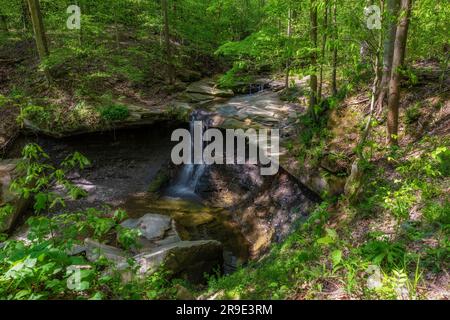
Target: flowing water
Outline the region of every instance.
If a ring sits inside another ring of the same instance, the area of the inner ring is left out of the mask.
[[[201,112],[193,112],[190,119],[189,128],[191,140],[191,163],[183,164],[177,177],[173,185],[166,189],[164,196],[182,199],[191,199],[195,201],[201,201],[201,200],[196,193],[196,188],[206,169],[206,165],[202,163],[196,165],[194,151],[195,147],[195,139],[202,139],[203,132],[207,129],[207,121],[201,117]],[[198,125],[198,121],[201,121],[202,125],[196,127],[196,121]],[[203,150],[203,142],[200,143]]]
[[[86,199],[75,201],[68,200],[66,209],[60,208],[59,211],[68,211],[81,210],[91,207],[102,208],[107,205],[114,209],[119,208],[125,209],[130,217],[137,218],[149,213],[169,215],[176,221],[178,231],[182,240],[198,240],[213,239],[222,242],[224,246],[225,272],[231,272],[249,259],[249,252],[252,245],[248,241],[248,234],[254,232],[267,233],[266,228],[273,227],[270,221],[278,219],[264,218],[268,210],[264,210],[253,217],[252,209],[259,213],[258,205],[250,201],[248,216],[251,221],[236,221],[228,210],[207,205],[199,194],[205,195],[205,186],[201,179],[213,168],[203,164],[184,164],[179,167],[175,176],[159,198],[147,191],[160,169],[166,167],[171,161],[171,150],[176,143],[170,141],[173,130],[180,128],[188,128],[191,135],[191,147],[203,150],[205,144],[194,141],[194,135],[198,136],[209,127],[208,114],[198,111],[193,113],[188,125],[161,122],[149,127],[92,134],[61,139],[31,136],[21,137],[7,156],[11,158],[19,157],[21,148],[27,143],[36,141],[57,162],[62,161],[68,154],[79,151],[92,161],[92,165],[83,171],[72,174],[70,178],[74,183],[88,191],[89,195]],[[263,124],[268,121],[270,125],[279,124],[281,119],[285,119],[289,111],[275,93],[266,91],[261,87],[250,87],[251,94],[232,98],[228,102],[214,106],[216,111],[224,117],[241,119],[250,118],[263,120]],[[225,196],[222,200],[232,206],[233,202],[240,201],[252,191],[260,192],[250,171],[248,177],[237,169],[221,178],[216,176],[212,179],[216,186],[206,186]],[[286,199],[302,201],[301,191],[282,187],[268,198],[279,198],[280,205],[285,206]],[[229,186],[244,178],[249,181],[237,188],[235,196]],[[291,224],[288,211],[281,216],[287,217],[286,226]],[[197,121],[202,121],[203,128],[196,128]],[[215,203],[219,207],[223,205]]]
[[[202,199],[194,192],[207,165],[184,165],[179,169],[179,173],[168,189],[167,194],[160,198],[156,198],[146,190],[161,168],[170,163],[170,154],[174,143],[170,141],[171,133],[179,127],[168,123],[161,123],[156,126],[138,129],[113,131],[100,134],[91,134],[61,139],[56,139],[40,136],[21,136],[7,155],[8,158],[18,158],[24,145],[31,142],[40,144],[54,162],[59,162],[72,152],[79,151],[91,161],[92,165],[84,170],[71,174],[70,179],[77,185],[88,191],[88,197],[77,201],[66,200],[66,208],[59,208],[57,212],[82,210],[91,207],[100,209],[107,205],[113,208],[124,208],[130,217],[137,218],[149,213],[170,215],[176,222],[182,240],[202,240],[213,239],[223,242],[224,248],[225,272],[232,272],[238,264],[245,263],[248,259],[248,245],[240,230],[239,225],[233,221],[230,213],[223,209],[205,206]],[[197,118],[193,117],[190,130],[193,131],[193,121]]]

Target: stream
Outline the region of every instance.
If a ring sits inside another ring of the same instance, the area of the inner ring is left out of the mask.
[[[67,199],[65,208],[58,208],[53,214],[95,208],[124,209],[130,218],[139,218],[149,213],[167,215],[174,219],[181,240],[219,240],[224,246],[224,273],[232,272],[252,258],[257,258],[268,249],[273,241],[281,241],[289,232],[298,219],[307,215],[314,201],[304,186],[282,169],[275,176],[261,176],[258,165],[220,165],[186,164],[177,167],[171,164],[171,151],[176,142],[171,142],[171,134],[175,129],[184,128],[193,131],[194,120],[204,120],[205,130],[211,121],[205,121],[205,113],[194,111],[189,124],[173,121],[159,122],[151,126],[80,135],[59,139],[29,134],[20,136],[7,154],[7,158],[18,158],[24,145],[33,142],[39,144],[54,162],[58,163],[77,150],[91,161],[91,166],[80,172],[75,172],[67,178],[88,192],[88,197],[75,201]],[[292,111],[272,92],[258,91],[253,94],[233,97],[227,103],[214,105],[212,110],[226,119],[244,119],[250,117],[281,128]],[[162,170],[170,170],[170,183],[162,188],[159,197],[149,191],[149,186]]]
[[[69,177],[71,181],[88,192],[88,197],[74,201],[66,199],[66,208],[57,212],[82,210],[91,207],[102,209],[106,205],[113,209],[120,208],[125,210],[130,218],[138,218],[149,213],[161,214],[170,216],[176,221],[178,233],[183,240],[204,240],[211,239],[220,241],[224,246],[225,273],[232,272],[240,264],[245,263],[248,259],[248,245],[237,224],[226,209],[206,206],[201,197],[194,192],[196,184],[202,175],[203,165],[182,165],[173,183],[161,197],[157,198],[147,191],[150,184],[162,167],[170,163],[170,153],[174,144],[170,140],[172,131],[180,127],[165,123],[160,123],[156,126],[136,129],[128,129],[56,139],[42,136],[24,135],[19,137],[13,147],[7,154],[8,158],[19,158],[22,147],[31,142],[39,144],[55,163],[59,163],[67,156],[77,150],[91,161],[91,166],[80,172],[76,172]]]

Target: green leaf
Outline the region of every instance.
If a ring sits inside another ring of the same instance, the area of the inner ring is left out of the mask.
[[[41,212],[43,210],[47,208],[48,198],[48,194],[47,194],[40,192],[35,197],[35,201],[34,208],[37,212]]]
[[[331,258],[334,266],[337,266],[342,260],[342,251],[340,250],[334,250],[331,254]]]

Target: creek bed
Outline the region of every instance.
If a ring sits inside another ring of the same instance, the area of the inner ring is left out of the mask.
[[[32,135],[21,135],[7,154],[7,158],[18,158],[23,147],[28,143],[36,143],[40,145],[53,161],[57,163],[73,152],[78,151],[88,158],[92,165],[82,171],[73,173],[70,178],[75,184],[88,191],[88,197],[76,201],[66,200],[66,209],[60,209],[59,212],[81,210],[91,207],[100,209],[107,205],[113,209],[120,208],[125,209],[130,217],[137,218],[149,213],[163,214],[170,216],[176,221],[178,230],[183,240],[203,240],[210,239],[217,240],[223,243],[224,249],[225,272],[231,272],[239,265],[245,263],[248,259],[248,244],[237,223],[233,221],[231,214],[222,208],[215,208],[206,206],[198,199],[189,198],[185,199],[167,197],[157,198],[147,191],[151,183],[161,168],[169,163],[171,150],[174,144],[171,140],[172,131],[179,127],[166,123],[161,123],[155,126],[76,136],[61,139]]]

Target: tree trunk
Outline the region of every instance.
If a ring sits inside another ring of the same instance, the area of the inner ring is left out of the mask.
[[[34,32],[37,49],[40,61],[43,61],[49,54],[46,36],[40,7],[39,0],[27,0],[28,2],[30,13],[31,18]]]
[[[381,52],[383,45],[383,34],[380,30],[379,34],[378,43],[376,49],[375,57],[375,61],[373,67],[375,75],[372,87],[371,99],[369,117],[368,119],[360,141],[358,146],[357,151],[359,158],[364,158],[363,149],[368,137],[369,137],[372,124],[372,121],[374,114],[376,102],[376,98],[380,90],[382,74],[381,61]],[[383,11],[384,5],[383,0],[381,1],[382,9]]]
[[[7,19],[5,15],[1,12],[0,13],[0,30],[5,33],[7,33],[9,32],[8,28]]]
[[[401,3],[400,15],[400,20],[397,27],[392,66],[392,72],[389,87],[388,112],[387,128],[388,136],[388,143],[391,145],[398,145],[398,125],[399,109],[400,91],[401,69],[404,62],[410,16],[411,14],[412,0],[402,0]]]
[[[170,41],[169,23],[168,10],[168,0],[162,0],[162,6],[164,25],[164,35],[165,47],[167,63],[167,74],[169,81],[170,84],[173,84],[175,80],[174,69],[172,59],[172,53]]]
[[[22,0],[21,3],[21,8],[22,14],[23,30],[25,31],[30,29],[31,21],[29,9],[29,7],[27,3],[27,0]]]
[[[332,92],[333,96],[337,96],[337,60],[338,56],[337,41],[338,37],[337,16],[337,0],[334,0],[333,7],[333,46],[332,77]]]
[[[383,66],[383,71],[382,78],[380,86],[381,88],[377,101],[377,114],[380,115],[383,109],[386,98],[388,94],[390,77],[392,72],[392,64],[396,34],[397,26],[396,20],[399,8],[399,0],[387,0],[387,11],[386,19],[387,17],[388,26],[387,33],[384,41]]]
[[[320,69],[319,81],[317,99],[322,100],[323,77],[323,72],[325,60],[326,47],[328,31],[328,11],[329,7],[328,0],[325,0],[324,19],[323,33],[321,58]]]
[[[288,10],[288,18],[287,35],[288,39],[287,40],[287,51],[288,49],[286,64],[286,68],[285,85],[285,89],[289,89],[289,77],[290,73],[291,57],[290,58],[291,50],[291,46],[290,39],[291,41],[292,21],[292,11],[290,7]]]
[[[310,0],[310,29],[311,27],[310,33],[312,50],[311,59],[311,66],[312,70],[310,78],[310,91],[309,112],[313,119],[316,119],[315,111],[315,107],[317,103],[317,37],[318,30],[317,23],[317,0]]]

